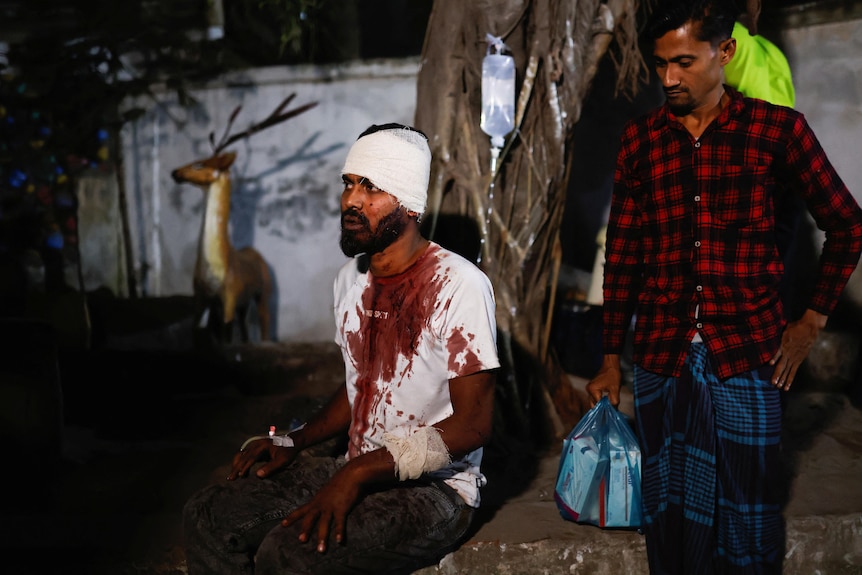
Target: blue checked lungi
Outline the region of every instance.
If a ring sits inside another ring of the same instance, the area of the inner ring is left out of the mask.
[[[699,575],[780,573],[784,542],[784,528],[781,510],[782,484],[780,456],[781,410],[780,391],[768,383],[773,368],[768,366],[724,380],[716,378],[704,343],[693,343],[680,378],[662,376],[635,366],[634,377],[636,419],[642,452],[644,530],[651,575]]]

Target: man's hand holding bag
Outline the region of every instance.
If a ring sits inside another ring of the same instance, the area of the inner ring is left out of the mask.
[[[605,396],[581,419],[564,441],[555,491],[555,500],[563,518],[580,523],[590,524],[605,528],[639,528],[641,523],[641,469],[639,444],[626,416],[613,407]]]

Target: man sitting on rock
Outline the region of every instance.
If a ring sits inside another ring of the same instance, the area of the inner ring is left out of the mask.
[[[338,273],[334,286],[336,337],[344,358],[347,380],[318,414],[297,431],[250,441],[234,458],[228,481],[202,489],[188,501],[183,512],[189,574],[408,573],[434,562],[456,547],[469,528],[485,478],[480,469],[483,447],[491,435],[497,355],[494,295],[489,281],[476,265],[420,236],[419,223],[426,201],[431,155],[425,134],[407,126],[390,124],[368,128],[351,147],[343,168],[341,249],[351,258]],[[348,451],[341,457],[299,456],[305,448],[347,434]],[[255,464],[265,462],[246,480]]]

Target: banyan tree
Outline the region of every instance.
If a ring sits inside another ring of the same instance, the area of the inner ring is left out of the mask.
[[[474,226],[478,235],[477,262],[490,277],[496,293],[500,353],[506,369],[499,384],[507,406],[507,424],[528,432],[530,403],[542,398],[553,435],[563,435],[583,410],[583,399],[567,384],[549,347],[551,314],[561,255],[559,235],[572,161],[572,133],[601,59],[608,56],[616,63],[617,90],[632,95],[647,72],[637,44],[638,1],[634,0],[475,0],[435,0],[429,22],[418,76],[416,125],[429,136],[433,157],[426,228],[433,239],[440,233],[445,218],[453,216]],[[501,39],[514,57],[516,71],[515,128],[508,136],[492,174],[489,139],[480,127],[482,60],[486,53],[488,35]]]

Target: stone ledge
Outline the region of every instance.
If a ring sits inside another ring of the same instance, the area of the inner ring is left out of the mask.
[[[546,539],[525,543],[486,542],[469,542],[456,551],[443,558],[438,565],[416,571],[413,575],[506,575],[531,574],[648,575],[644,537],[633,531],[608,531],[585,526],[577,539]],[[784,566],[784,575],[801,575],[862,574],[862,512],[841,516],[792,517],[788,519],[786,527],[787,549]]]

